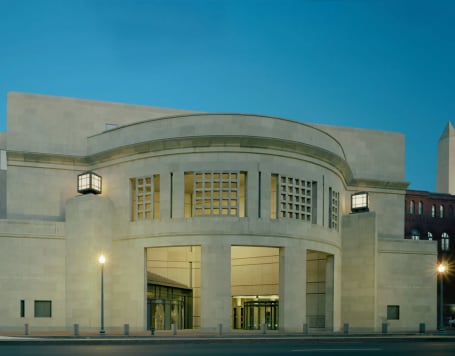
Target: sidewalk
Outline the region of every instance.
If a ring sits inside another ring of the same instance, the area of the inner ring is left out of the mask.
[[[169,330],[155,332],[153,336],[150,331],[133,331],[125,335],[124,330],[111,330],[107,329],[105,334],[100,334],[99,331],[93,331],[86,332],[82,331],[75,335],[74,330],[52,331],[36,331],[30,330],[28,335],[24,335],[24,330],[8,331],[0,331],[0,342],[98,342],[118,343],[133,342],[176,342],[181,341],[185,342],[196,341],[250,341],[254,340],[263,342],[270,341],[313,341],[368,340],[388,339],[399,340],[407,339],[420,340],[437,340],[441,339],[455,341],[455,329],[450,329],[443,331],[432,331],[424,333],[412,332],[391,332],[387,333],[371,332],[357,333],[355,332],[347,334],[342,332],[312,332],[306,333],[270,331],[258,331],[236,330],[223,333],[215,332],[207,332],[196,330],[179,330],[175,331]]]

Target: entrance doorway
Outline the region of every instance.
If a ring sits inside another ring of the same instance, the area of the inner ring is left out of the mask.
[[[245,322],[244,329],[255,330],[261,329],[264,323],[269,330],[274,330],[278,329],[279,301],[269,301],[259,300],[257,301],[248,301],[244,303],[245,318]]]
[[[164,330],[170,330],[173,323],[179,329],[189,329],[199,327],[200,270],[200,246],[170,246],[168,247],[152,247],[146,249],[147,299],[147,312],[146,310],[147,329]]]
[[[279,310],[278,306],[279,294],[279,248],[272,247],[252,246],[231,246],[231,284],[232,306],[232,329],[260,329],[265,322],[268,329],[278,329]]]
[[[191,300],[184,297],[180,300],[154,299],[147,299],[147,329],[151,331],[152,327],[155,330],[170,330],[172,323],[176,325],[178,329],[188,329],[192,328],[191,307]]]

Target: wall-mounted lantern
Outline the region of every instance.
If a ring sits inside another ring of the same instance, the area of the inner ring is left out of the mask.
[[[87,193],[99,194],[101,193],[102,183],[102,177],[94,172],[89,171],[78,175],[77,182],[77,191],[82,194],[89,194]]]
[[[359,193],[352,194],[351,197],[351,212],[353,213],[364,212],[368,212],[369,210],[369,204],[368,193],[366,192],[357,192]]]

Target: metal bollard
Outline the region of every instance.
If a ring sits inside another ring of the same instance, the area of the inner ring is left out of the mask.
[[[388,324],[386,323],[382,323],[382,333],[385,334],[388,332]]]
[[[345,323],[343,327],[344,334],[348,334],[349,332],[349,323]]]
[[[219,325],[218,323],[218,334],[221,335],[222,335],[222,332],[223,326],[221,322]]]
[[[75,323],[73,326],[73,332],[74,336],[79,336],[79,324]]]
[[[24,333],[25,335],[29,335],[29,325],[27,322],[24,326],[25,328]]]
[[[419,332],[423,334],[426,332],[426,324],[424,323],[420,323],[419,326]]]
[[[151,330],[151,335],[155,335],[155,328],[153,327],[151,327],[150,332]]]
[[[171,324],[172,331],[174,336],[177,335],[177,325],[175,324]]]
[[[124,324],[124,334],[125,336],[129,336],[129,324],[125,323],[127,324]]]

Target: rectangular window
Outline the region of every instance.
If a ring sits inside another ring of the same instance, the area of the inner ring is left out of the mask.
[[[272,174],[271,181],[271,219],[284,218],[296,219],[309,222],[313,222],[312,218],[314,203],[313,189],[317,188],[315,183],[313,182],[298,178],[287,177],[276,174]]]
[[[23,318],[25,317],[25,300],[21,300],[20,303],[20,317]]]
[[[143,220],[160,219],[160,175],[153,175],[145,177],[131,179],[132,197],[132,220]]]
[[[312,182],[312,210],[311,208],[312,214],[312,222],[313,224],[317,224],[317,182]]]
[[[246,206],[246,172],[230,171],[223,171],[219,172],[185,172],[185,197],[184,201],[185,211],[185,217],[200,216],[231,216],[244,217]]]
[[[331,188],[329,188],[329,228],[332,229],[338,230],[339,224],[339,193],[335,191]]]
[[[272,219],[276,219],[278,218],[277,214],[278,208],[278,175],[276,174],[272,174],[271,178],[270,197],[270,218]]]
[[[388,305],[387,308],[387,320],[399,320],[399,305]]]
[[[48,300],[38,300],[34,301],[34,314],[35,318],[41,317],[45,317],[49,318],[52,317],[52,302]]]
[[[449,236],[446,232],[442,233],[441,242],[441,250],[444,251],[449,251]]]

